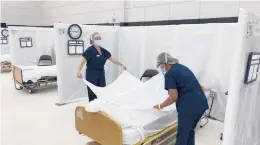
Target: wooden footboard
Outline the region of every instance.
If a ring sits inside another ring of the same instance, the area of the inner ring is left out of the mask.
[[[14,81],[19,83],[22,84],[23,84],[22,71],[19,67],[15,66],[13,66],[13,77]]]
[[[82,134],[86,135],[97,142],[103,145],[122,145],[122,130],[120,126],[120,125],[103,113],[100,112],[94,113],[87,112],[84,107],[81,106],[76,108],[75,112],[75,116],[76,130],[80,132]]]

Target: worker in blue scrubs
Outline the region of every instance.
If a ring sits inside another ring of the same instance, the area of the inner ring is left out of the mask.
[[[81,70],[86,63],[86,80],[95,85],[100,87],[104,87],[106,86],[105,73],[104,66],[107,60],[109,60],[115,64],[119,65],[120,66],[125,70],[126,70],[126,68],[123,64],[111,57],[111,53],[107,50],[105,48],[101,47],[101,37],[99,33],[96,32],[91,35],[91,40],[92,40],[94,44],[85,50],[86,51],[82,54],[82,58],[77,71],[77,76],[80,78],[82,78]],[[89,101],[92,101],[97,98],[96,96],[90,88],[88,86],[88,91]]]
[[[195,133],[194,128],[195,130],[197,124],[205,112],[208,108],[208,104],[207,99],[198,81],[193,73],[190,69],[183,65],[178,63],[178,60],[174,58],[167,53],[163,52],[157,58],[157,66],[160,68],[161,72],[165,74],[165,88],[169,93],[169,97],[165,101],[153,107],[160,110],[176,102],[176,106],[178,114],[178,131],[177,136],[176,145],[195,145]]]

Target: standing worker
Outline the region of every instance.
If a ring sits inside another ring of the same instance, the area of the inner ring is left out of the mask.
[[[77,73],[77,77],[82,78],[81,70],[84,65],[86,64],[87,67],[86,72],[86,80],[95,85],[100,87],[104,87],[106,86],[105,73],[104,66],[106,62],[107,59],[116,64],[120,66],[125,70],[126,70],[126,67],[112,57],[111,58],[111,53],[107,50],[105,48],[101,47],[101,37],[99,33],[96,32],[91,35],[91,39],[93,42],[95,44],[86,49],[84,53],[82,54],[82,58],[78,67]],[[89,101],[92,101],[97,98],[96,96],[90,88],[88,86],[88,91]]]
[[[165,74],[165,89],[168,90],[169,97],[165,101],[153,107],[160,110],[176,102],[176,106],[178,114],[178,131],[177,136],[176,145],[195,145],[195,133],[194,128],[195,130],[197,124],[205,112],[208,108],[208,104],[207,99],[198,81],[193,73],[190,69],[183,65],[178,63],[178,60],[173,57],[167,53],[163,52],[157,58],[157,67],[160,67],[161,72]]]

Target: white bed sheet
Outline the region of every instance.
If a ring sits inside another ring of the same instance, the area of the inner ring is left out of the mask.
[[[41,78],[45,76],[55,77],[57,76],[57,72],[56,65],[46,66],[24,66],[18,65],[20,66],[15,66],[18,67],[22,70],[23,80],[24,82],[33,81],[31,82],[36,82]]]
[[[12,62],[11,61],[12,58],[10,54],[2,54],[4,55],[0,55],[0,62],[6,62],[4,61],[8,62]]]

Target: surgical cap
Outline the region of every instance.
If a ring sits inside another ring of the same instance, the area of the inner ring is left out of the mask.
[[[175,58],[174,58],[169,54],[164,52],[160,54],[157,56],[157,67],[162,64],[173,64],[171,65],[176,64],[180,62]]]
[[[95,33],[91,34],[91,40],[95,40],[95,37],[100,36],[102,36],[97,32],[93,32]]]

